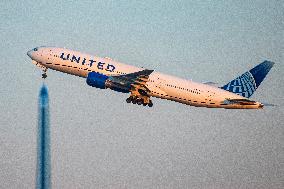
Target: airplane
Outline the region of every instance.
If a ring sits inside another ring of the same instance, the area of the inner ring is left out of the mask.
[[[169,100],[197,107],[236,109],[262,109],[265,104],[249,99],[259,86],[275,63],[266,60],[223,86],[219,87],[214,86],[208,83],[199,83],[160,73],[153,70],[136,67],[118,62],[107,57],[103,58],[63,48],[41,46],[28,51],[27,55],[32,59],[32,63],[39,67],[43,71],[42,78],[46,78],[48,69],[54,70],[81,77],[86,78],[86,82],[89,86],[101,89],[110,89],[117,92],[130,93],[130,95],[125,102],[152,107],[153,103],[151,97]]]

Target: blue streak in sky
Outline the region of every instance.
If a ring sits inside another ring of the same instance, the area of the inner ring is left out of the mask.
[[[38,128],[37,159],[37,168],[36,175],[37,173],[36,188],[39,189],[47,189],[51,188],[51,184],[50,179],[51,175],[50,150],[50,138],[49,117],[49,106],[48,91],[47,87],[43,84],[40,91],[39,98],[39,111],[38,124]]]

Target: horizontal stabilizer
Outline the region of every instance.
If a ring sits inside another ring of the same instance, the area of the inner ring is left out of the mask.
[[[261,103],[265,106],[276,107],[279,105],[268,103]]]
[[[204,82],[202,83],[208,85],[213,86],[217,86],[219,84],[215,82],[207,81],[209,82]]]
[[[256,103],[256,101],[254,101],[246,99],[228,99],[223,102],[223,103],[228,105],[229,104],[233,104],[248,105],[255,105]]]
[[[222,87],[221,88],[228,91],[232,92],[244,97],[249,98],[255,91],[259,86],[266,76],[274,64],[273,62],[269,61],[264,61],[264,62],[260,64],[248,71],[243,74]]]

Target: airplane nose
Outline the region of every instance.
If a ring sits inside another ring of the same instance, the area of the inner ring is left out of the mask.
[[[32,50],[31,50],[27,52],[27,54],[31,59],[32,57],[31,58],[32,54]]]

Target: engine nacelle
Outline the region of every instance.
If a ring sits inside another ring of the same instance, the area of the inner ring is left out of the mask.
[[[105,84],[107,80],[109,77],[105,75],[98,73],[94,72],[90,72],[88,75],[87,80],[86,79],[87,84],[93,87],[99,88],[102,89],[106,89],[106,85]]]
[[[120,79],[115,79],[112,77],[107,76],[96,72],[90,72],[88,75],[86,82],[90,86],[102,89],[110,88],[111,89],[118,92],[127,93],[130,91],[131,86],[128,84],[120,81]]]

